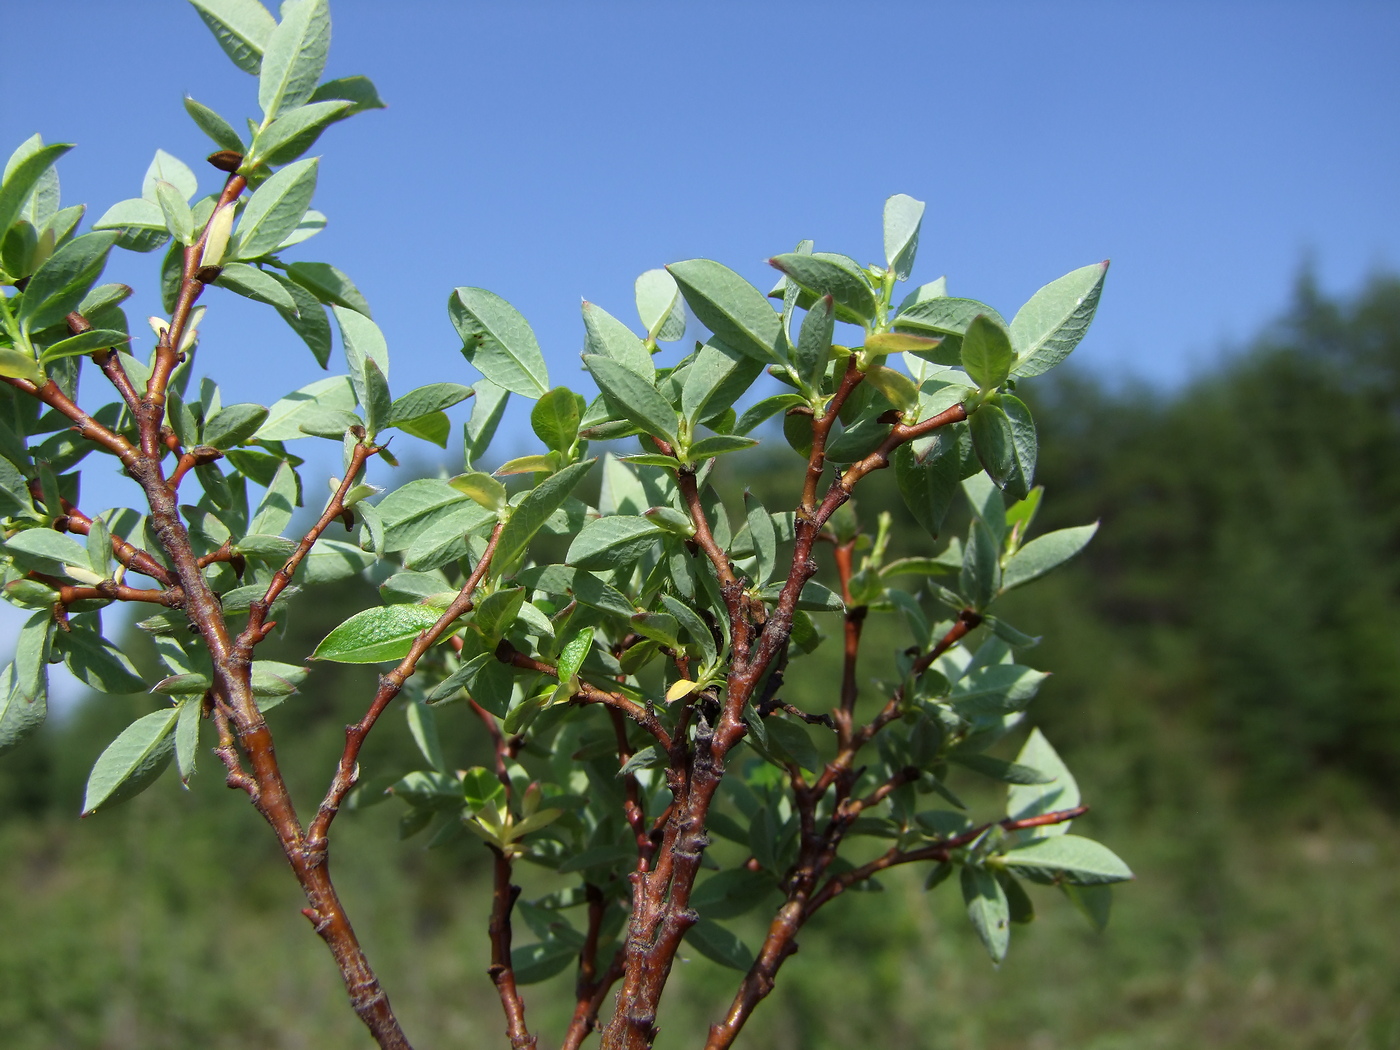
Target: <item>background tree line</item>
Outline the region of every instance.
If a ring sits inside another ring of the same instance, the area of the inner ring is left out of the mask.
[[[1328,300],[1304,277],[1289,315],[1212,371],[1178,391],[1108,388],[1071,368],[1029,394],[1042,427],[1043,530],[1100,518],[1104,525],[1084,556],[1020,599],[1013,622],[1045,635],[1037,662],[1056,671],[1034,712],[1086,785],[1108,802],[1087,819],[1132,862],[1140,881],[1120,893],[1113,925],[1095,944],[1063,908],[1043,916],[999,974],[983,963],[964,923],[902,876],[885,879],[885,907],[842,910],[804,939],[804,965],[783,973],[770,1013],[757,1016],[747,1040],[796,1047],[858,1046],[864,1018],[895,1018],[891,1046],[972,1048],[1023,1045],[1028,1030],[1036,1047],[1188,1046],[1377,1047],[1400,1045],[1400,950],[1384,932],[1398,894],[1387,872],[1400,857],[1393,835],[1400,732],[1400,280],[1377,279],[1351,301]],[[217,798],[227,789],[209,760],[185,797],[168,785],[80,825],[74,819],[91,761],[115,732],[155,700],[91,701],[0,762],[0,1029],[11,1047],[218,1047],[234,1015],[239,1045],[348,1047],[368,1042],[303,930],[284,927],[289,887],[255,814]],[[472,839],[426,854],[416,840],[386,853],[381,831],[401,815],[393,805],[364,809],[347,822],[347,890],[423,1044],[499,1030],[498,1006],[468,979],[486,967],[485,901],[462,881],[486,878],[485,851]],[[372,682],[372,671],[327,663],[275,719],[280,748],[316,753],[288,769],[326,769],[339,751],[342,725]],[[328,592],[321,623],[304,616],[274,658],[296,659],[337,623],[346,604]],[[402,772],[416,761],[406,732],[371,738],[365,767]],[[801,705],[804,677],[839,674],[839,652],[829,646],[789,676],[789,699]],[[894,547],[919,533],[891,488],[889,507],[864,498],[861,515],[895,514]],[[745,483],[770,506],[790,501],[772,473],[729,479],[736,498]],[[725,980],[698,956],[681,975],[682,986]],[[683,995],[658,1044],[690,1031]],[[487,758],[481,741],[450,741],[464,766]],[[806,1011],[801,1004],[836,996],[853,1009]],[[1093,741],[1055,730],[1056,721],[1092,726]],[[808,1014],[837,1018],[819,1031],[802,1028]],[[775,462],[792,457],[776,433],[769,440]],[[182,919],[212,909],[219,924]]]

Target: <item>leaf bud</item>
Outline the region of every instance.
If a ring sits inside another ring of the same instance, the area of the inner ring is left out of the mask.
[[[221,150],[207,156],[207,162],[219,170],[229,173],[234,173],[241,167],[244,158],[239,152],[232,150]]]
[[[220,206],[211,217],[206,232],[205,241],[199,264],[200,269],[219,266],[226,250],[235,219],[236,203],[231,201]]]

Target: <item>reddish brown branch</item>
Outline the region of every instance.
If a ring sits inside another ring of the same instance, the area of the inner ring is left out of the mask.
[[[654,737],[664,750],[670,750],[671,738],[655,715],[639,704],[620,694],[602,690],[589,683],[581,681],[574,699],[587,703],[598,703],[620,712],[633,720]],[[516,650],[507,640],[503,639],[496,651],[497,658],[514,666],[558,678],[557,667]]]
[[[497,989],[507,1021],[507,1032],[512,1050],[530,1050],[536,1046],[536,1038],[529,1033],[526,1024],[524,1003],[516,985],[511,962],[511,946],[512,936],[510,915],[521,888],[511,884],[511,860],[500,850],[490,844],[494,859],[495,874],[492,911],[489,926],[491,949],[491,963],[487,971]]]
[[[460,617],[472,609],[474,592],[489,569],[504,523],[497,523],[480,560],[452,602],[433,626],[420,633],[407,654],[394,670],[381,676],[378,691],[361,721],[346,727],[346,740],[333,780],[306,835],[307,850],[324,855],[329,828],[346,796],[358,779],[358,756],[365,739],[388,704],[396,697],[422,657]]]
[[[151,578],[166,587],[175,586],[175,577],[147,551],[137,548],[118,535],[111,535],[113,555],[119,563],[131,570]],[[86,536],[90,533],[93,522],[91,518],[65,500],[61,500],[61,507],[64,512],[64,524],[68,532]]]

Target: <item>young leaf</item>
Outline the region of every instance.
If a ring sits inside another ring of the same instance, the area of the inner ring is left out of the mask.
[[[163,179],[156,182],[156,201],[161,210],[166,227],[174,238],[180,243],[187,246],[193,244],[196,236],[194,217],[189,206],[173,184]]]
[[[828,365],[835,319],[833,300],[830,295],[819,298],[809,309],[804,317],[795,351],[793,363],[801,380],[814,389],[819,390]]]
[[[434,625],[441,616],[441,611],[418,605],[392,605],[383,607],[366,609],[354,615],[330,632],[312,654],[312,659],[343,663],[375,663],[401,659],[408,653],[419,633]]]
[[[884,210],[884,246],[887,265],[899,280],[907,280],[911,271],[917,250],[921,223],[926,204],[904,194],[896,194],[887,199]]]
[[[258,0],[190,0],[225,52],[242,71],[257,76],[267,42],[278,25],[276,20]]]
[[[680,420],[675,410],[649,380],[609,357],[586,354],[581,359],[614,409],[647,432],[670,443],[675,443]]]
[[[372,441],[386,425],[391,411],[392,397],[384,374],[377,362],[371,357],[366,357],[363,362],[362,387],[364,394],[365,419],[367,438]],[[354,313],[354,317],[363,317]]]
[[[1027,543],[1006,564],[1003,579],[1003,591],[1031,581],[1047,573],[1077,555],[1095,535],[1099,524],[1064,529],[1049,533]]]
[[[17,314],[20,324],[29,330],[36,332],[60,321],[82,301],[101,273],[118,234],[109,230],[80,235],[59,248],[32,276],[19,303]]]
[[[463,341],[462,353],[487,379],[508,391],[537,399],[549,389],[547,369],[535,335],[523,316],[501,297],[483,289],[458,286],[449,298],[449,312],[453,324]]]
[[[974,318],[968,326],[962,342],[961,363],[968,376],[984,391],[995,390],[1006,381],[1015,355],[1006,329],[982,313]]]
[[[578,434],[580,416],[579,397],[566,387],[556,387],[541,397],[531,411],[531,424],[536,436],[550,449],[566,455],[574,444]]]
[[[908,376],[894,369],[884,366],[877,366],[866,372],[866,382],[885,396],[895,408],[902,413],[907,413],[917,408],[919,404],[919,390]]]
[[[246,148],[236,130],[221,116],[213,110],[186,95],[184,102],[184,106],[199,128],[203,131],[222,149],[244,154]]]
[[[731,269],[711,260],[695,259],[672,264],[666,268],[677,283],[695,317],[726,344],[758,361],[784,363],[775,348],[782,337],[780,315],[769,305],[763,294]]]
[[[309,206],[316,187],[319,158],[308,158],[288,165],[272,175],[249,198],[238,226],[236,239],[228,254],[231,260],[252,260],[275,251],[287,236],[295,230]],[[318,0],[297,0],[301,3],[312,3]],[[296,279],[289,267],[289,274]]]
[[[1094,316],[1109,265],[1108,261],[1075,270],[1037,291],[1015,316],[1010,327],[1010,336],[1018,355],[1014,375],[1027,377],[1042,374],[1062,361],[1082,339]]]
[[[19,215],[34,188],[57,159],[73,148],[72,144],[52,144],[47,146],[40,146],[12,166],[7,165],[3,180],[0,184],[0,239],[4,236]]]
[[[1006,896],[1000,884],[993,874],[980,866],[966,865],[961,870],[961,886],[969,918],[982,943],[995,963],[1000,964],[1005,957],[1009,944],[1009,908]]]
[[[505,486],[491,475],[480,472],[470,472],[451,479],[449,483],[488,510],[498,512],[508,505],[508,494]]]
[[[82,811],[83,816],[89,815],[103,805],[113,805],[139,794],[156,779],[169,763],[174,749],[173,733],[178,715],[178,708],[169,708],[145,715],[127,727],[99,756],[89,776]]]
[[[287,0],[282,4],[282,20],[266,39],[259,75],[258,100],[266,122],[276,117],[279,113],[303,105],[311,98],[324,68],[330,41],[330,16],[325,0]]]
[[[129,336],[124,332],[107,329],[92,329],[72,336],[50,345],[43,350],[40,358],[46,363],[63,357],[93,353],[98,350],[122,345],[129,341]]]
[[[386,380],[390,373],[389,351],[383,333],[373,321],[362,313],[339,306],[332,306],[331,311],[340,330],[351,381],[355,387],[358,400],[363,405],[368,404],[368,394],[363,377],[367,360],[373,360]]]
[[[162,149],[158,149],[150,163],[143,179],[142,198],[158,204],[157,186],[160,181],[170,182],[186,202],[198,192],[198,183],[196,175],[184,162]]]
[[[831,296],[835,314],[840,320],[863,325],[873,320],[876,313],[876,301],[874,292],[865,276],[825,257],[812,254],[788,253],[770,259],[769,263],[802,288],[819,297]]]

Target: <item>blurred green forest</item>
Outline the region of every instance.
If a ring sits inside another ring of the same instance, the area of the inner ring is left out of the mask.
[[[1378,278],[1352,300],[1327,300],[1304,278],[1288,316],[1209,373],[1176,392],[1108,388],[1072,368],[1029,386],[1041,433],[1042,530],[1103,520],[1090,550],[1005,609],[1016,626],[1045,638],[1028,662],[1055,672],[1030,712],[1074,770],[1093,811],[1084,823],[1133,866],[1139,881],[1119,888],[1108,932],[1095,935],[1057,894],[1039,896],[1037,922],[1016,929],[1007,964],[995,971],[970,930],[955,888],[924,893],[921,872],[897,871],[878,893],[851,894],[820,914],[739,1044],[782,1048],[1251,1048],[1400,1048],[1400,837],[1400,286]],[[296,913],[302,903],[267,830],[206,754],[188,793],[170,775],[137,800],[79,823],[76,816],[88,768],[105,743],[156,698],[93,699],[0,762],[0,1041],[6,1048],[369,1047],[324,948]],[[336,880],[410,1036],[422,1048],[501,1045],[504,1023],[487,977],[485,849],[462,839],[434,852],[398,839],[395,803],[356,811],[337,825]],[[371,695],[372,671],[320,665],[301,694],[269,716],[303,811],[319,796],[348,722]],[[696,957],[677,969],[659,1046],[695,1046],[731,994],[738,975]],[[313,599],[274,657],[298,661],[358,598],[344,591]],[[787,700],[821,710],[840,655],[830,644],[791,669]],[[361,757],[368,777],[420,766],[401,723],[387,723]],[[571,975],[526,991],[530,1019],[548,1041],[568,1014]],[[863,519],[884,508],[896,514],[895,547],[927,549],[885,477],[860,498]],[[746,473],[742,481],[776,506],[796,463],[777,438],[768,473]],[[455,715],[439,719],[456,762],[465,767],[486,757],[474,724]],[[871,650],[888,636],[876,620],[867,632]]]

